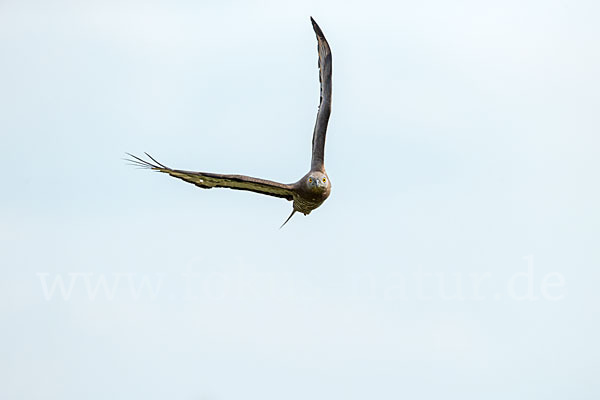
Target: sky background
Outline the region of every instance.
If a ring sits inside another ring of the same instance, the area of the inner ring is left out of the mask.
[[[596,399],[600,397],[599,239],[600,25],[600,6],[595,1],[309,1],[301,2],[149,1],[0,1],[0,145],[3,169],[0,202],[0,397],[4,399],[439,399]],[[309,15],[319,22],[333,50],[333,107],[326,148],[326,167],[334,188],[329,199],[309,216],[297,215],[279,231],[292,206],[281,199],[225,190],[204,191],[181,181],[130,167],[122,160],[125,152],[148,152],[167,165],[182,169],[243,174],[292,183],[309,169],[311,136],[318,103],[317,51]]]

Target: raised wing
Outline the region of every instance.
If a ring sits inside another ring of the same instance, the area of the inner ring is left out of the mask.
[[[146,154],[152,162],[147,161],[131,154],[127,153],[131,158],[127,160],[136,166],[162,172],[183,180],[205,189],[209,189],[215,187],[249,191],[281,198],[289,200],[293,200],[293,186],[276,182],[240,175],[231,175],[175,170],[165,166],[157,161],[147,153]]]
[[[311,16],[312,25],[317,37],[318,43],[320,90],[320,103],[313,135],[312,146],[312,155],[311,170],[317,170],[324,171],[324,152],[327,126],[331,111],[332,77],[332,59],[330,47],[321,29]]]

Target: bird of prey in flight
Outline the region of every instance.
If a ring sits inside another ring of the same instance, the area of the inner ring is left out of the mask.
[[[312,141],[312,158],[310,171],[295,183],[287,184],[246,176],[187,171],[169,168],[157,161],[147,153],[148,161],[134,155],[126,153],[132,158],[128,160],[137,166],[168,174],[204,189],[209,189],[215,187],[249,191],[293,201],[293,211],[281,226],[282,228],[297,211],[307,215],[322,204],[329,196],[331,189],[331,184],[324,167],[324,151],[327,126],[331,111],[332,77],[332,58],[329,45],[322,31],[311,16],[312,25],[318,42],[318,60],[320,84],[320,101]]]

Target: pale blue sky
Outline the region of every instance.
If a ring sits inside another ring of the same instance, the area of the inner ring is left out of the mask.
[[[20,1],[0,1],[0,144],[4,174],[0,202],[0,397],[32,399],[440,399],[596,399],[600,394],[600,326],[596,316],[600,304],[599,193],[600,7],[593,1],[252,2]],[[332,112],[325,160],[334,191],[325,204],[307,217],[296,215],[284,229],[277,230],[292,208],[288,201],[224,190],[203,191],[181,181],[128,167],[121,159],[125,152],[150,152],[160,161],[177,168],[251,175],[286,182],[295,181],[309,169],[312,132],[318,101],[316,41],[308,17],[313,15],[331,43],[334,64]]]

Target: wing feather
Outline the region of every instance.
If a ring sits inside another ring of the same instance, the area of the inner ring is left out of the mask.
[[[167,167],[157,161],[147,153],[144,154],[153,162],[148,161],[129,153],[126,153],[132,158],[126,160],[136,166],[168,174],[173,177],[183,180],[205,189],[209,189],[215,187],[249,191],[281,198],[289,200],[293,200],[294,186],[272,181],[240,175],[233,175],[177,170]]]
[[[327,126],[331,111],[332,77],[332,59],[330,47],[321,29],[311,16],[311,20],[318,42],[318,57],[320,88],[320,103],[313,135],[312,146],[312,156],[311,169],[324,171],[324,152]]]

